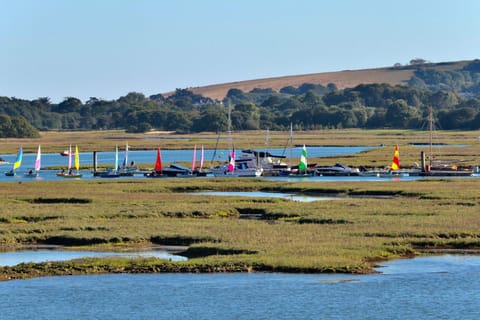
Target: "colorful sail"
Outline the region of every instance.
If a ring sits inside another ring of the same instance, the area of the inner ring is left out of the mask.
[[[303,147],[301,154],[299,165],[299,171],[306,171],[307,169],[307,152],[306,147],[304,144]]]
[[[194,149],[192,161],[192,166],[191,170],[193,174],[194,169],[195,171],[196,159],[196,145],[194,145]]]
[[[119,167],[118,162],[118,145],[116,145],[115,154],[115,161],[114,168],[116,171]]]
[[[75,160],[74,165],[77,172],[79,169],[79,154],[78,147],[76,144],[75,151]]]
[[[68,155],[68,170],[70,170],[72,166],[72,148],[70,144]]]
[[[23,148],[24,147],[20,146],[16,159],[13,166],[13,170],[14,170],[18,169],[21,165],[23,156]]]
[[[392,160],[391,168],[389,168],[393,171],[398,170],[400,169],[399,156],[399,152],[398,145],[396,145],[394,153],[393,162]]]
[[[235,167],[235,149],[233,148],[228,165],[228,172],[233,172]]]
[[[37,154],[35,162],[35,171],[39,171],[41,167],[41,147],[39,144]]]
[[[125,153],[124,158],[122,165],[122,167],[126,168],[128,164],[128,151],[129,147],[127,142],[125,149]]]
[[[160,148],[157,149],[157,154],[155,166],[155,171],[160,173],[162,172],[162,168],[161,153]]]
[[[203,168],[204,162],[204,147],[202,144],[201,153],[200,166],[200,170],[204,169]]]

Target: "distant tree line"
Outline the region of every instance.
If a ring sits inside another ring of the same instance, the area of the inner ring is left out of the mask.
[[[286,130],[293,124],[297,129],[348,128],[398,128],[421,128],[427,117],[429,105],[434,109],[438,126],[443,129],[475,130],[480,128],[480,61],[476,60],[455,71],[439,71],[431,69],[426,64],[418,67],[408,85],[369,84],[340,90],[333,83],[326,86],[306,83],[298,87],[288,86],[276,91],[272,89],[254,89],[248,93],[237,89],[230,89],[223,101],[216,101],[191,92],[185,89],[178,89],[168,97],[158,94],[147,97],[141,93],[132,92],[116,100],[103,100],[92,97],[84,103],[75,97],[68,97],[59,103],[52,103],[45,97],[29,101],[15,98],[0,97],[0,137],[32,137],[38,135],[38,130],[93,130],[124,129],[129,132],[144,132],[154,129],[180,132],[227,131],[229,109],[233,130],[254,130],[259,129]]]

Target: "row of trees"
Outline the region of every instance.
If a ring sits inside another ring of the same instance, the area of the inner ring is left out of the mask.
[[[480,95],[473,90],[480,76],[480,64],[477,60],[463,67],[461,72],[469,74],[470,91],[467,95],[455,90],[438,90],[430,87],[400,86],[393,86],[386,84],[371,84],[340,90],[333,84],[326,85],[306,84],[296,87],[287,86],[277,92],[271,89],[255,89],[249,92],[244,92],[238,89],[231,89],[223,101],[215,101],[187,90],[177,89],[175,93],[167,97],[158,94],[147,97],[140,93],[130,93],[116,100],[105,100],[91,98],[83,104],[78,98],[70,97],[57,104],[53,103],[47,98],[40,98],[32,101],[5,97],[0,97],[0,137],[27,136],[38,134],[37,130],[84,130],[125,129],[130,132],[145,132],[151,129],[165,130],[181,132],[226,131],[228,120],[227,116],[229,108],[233,130],[252,130],[259,129],[286,130],[292,122],[297,128],[310,129],[333,128],[420,128],[427,117],[428,107],[432,106],[437,116],[437,123],[444,129],[480,129]],[[432,74],[439,74],[438,79],[453,79],[447,77],[445,71],[431,71],[420,69],[414,75],[425,83],[434,83]]]

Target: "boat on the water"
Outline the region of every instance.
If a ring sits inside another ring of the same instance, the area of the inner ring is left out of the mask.
[[[398,143],[395,147],[392,162],[388,169],[376,170],[361,170],[359,175],[366,176],[383,177],[388,178],[393,177],[410,176],[410,174],[418,171],[417,169],[409,170],[402,170],[400,167],[400,161],[399,148]]]
[[[299,163],[297,167],[291,167],[289,171],[285,173],[283,173],[283,175],[287,175],[290,177],[309,177],[314,176],[315,172],[315,165],[317,164],[307,164],[307,150],[305,145],[303,145],[300,158]]]
[[[25,177],[38,177],[41,166],[41,146],[39,145],[38,147],[37,154],[36,156],[34,169],[30,169],[29,171],[25,173]]]
[[[113,168],[107,168],[107,170],[106,171],[99,174],[98,176],[104,178],[116,178],[120,177],[118,160],[118,144],[115,149],[115,159]]]
[[[235,149],[233,149],[229,158],[228,162],[216,167],[210,169],[210,173],[216,177],[261,177],[263,170],[259,165],[256,157],[252,154],[245,153],[241,153],[240,158],[236,159],[235,156]]]
[[[16,159],[11,170],[5,173],[6,176],[16,176],[16,170],[21,167],[22,162],[23,154],[23,148],[24,147],[20,146]]]
[[[145,177],[154,178],[167,177],[163,175],[162,161],[161,154],[160,146],[157,149],[156,159],[154,169],[150,172],[144,174]]]
[[[352,168],[344,164],[338,163],[334,164],[336,165],[330,166],[319,166],[315,167],[315,175],[320,176],[357,176],[361,175],[360,169],[356,168]]]
[[[242,150],[242,154],[250,155],[251,158],[254,159],[258,166],[260,166],[262,173],[261,171],[262,176],[279,176],[282,171],[286,171],[289,167],[289,165],[281,161],[287,157],[283,155],[274,155],[267,151],[259,151],[247,149],[246,150]]]
[[[121,176],[134,176],[136,172],[137,174],[138,169],[135,165],[135,164],[134,160],[129,163],[128,152],[129,154],[129,146],[127,142],[125,149],[125,152],[123,161],[121,166],[117,168],[117,173]]]
[[[68,171],[62,170],[61,172],[57,172],[57,176],[60,176],[66,178],[80,178],[84,175],[83,174],[79,172],[79,168],[80,164],[78,146],[75,147],[75,153],[72,153],[72,149],[70,145],[69,151],[68,162],[68,168],[67,166]],[[72,155],[74,155],[74,163],[72,168],[72,166]]]
[[[433,154],[432,148],[433,144],[433,127],[434,121],[433,114],[431,106],[429,108],[429,149],[428,162],[425,157],[425,152],[421,151],[421,167],[416,171],[411,173],[410,175],[417,176],[432,176],[436,177],[443,176],[473,176],[474,172],[473,168],[469,167],[464,167],[456,164],[461,162],[459,161],[443,161],[434,159]]]
[[[62,151],[64,152],[60,152],[60,155],[63,156],[68,157],[71,153],[73,157],[73,155],[71,151],[67,150]]]

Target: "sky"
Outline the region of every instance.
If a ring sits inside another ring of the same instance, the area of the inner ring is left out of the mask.
[[[420,58],[433,62],[468,60],[480,58],[480,1],[476,0],[361,0],[238,0],[0,0],[0,95],[31,100],[47,96],[54,104],[74,96],[85,102],[92,97],[108,100],[117,99],[131,92],[139,92],[147,96],[177,89],[261,78],[392,66],[396,63],[408,64],[411,59]]]

